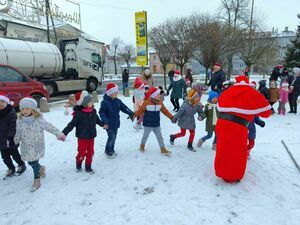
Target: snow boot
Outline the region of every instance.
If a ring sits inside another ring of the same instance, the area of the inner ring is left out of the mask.
[[[213,150],[215,151],[216,149],[216,144],[214,143],[213,142],[212,149]]]
[[[145,145],[144,144],[140,144],[140,152],[144,153],[145,151]]]
[[[174,145],[174,140],[175,142],[176,136],[174,135],[170,135],[170,144],[173,145]]]
[[[15,174],[15,169],[8,169],[6,172],[6,173],[3,179],[5,180],[6,178],[13,177]]]
[[[109,159],[113,159],[117,157],[117,153],[114,152],[110,154],[107,154],[107,156]]]
[[[195,152],[197,151],[193,148],[192,143],[188,143],[188,147],[187,145],[188,150]]]
[[[26,165],[24,164],[20,166],[19,165],[16,173],[18,174],[18,176],[22,175],[25,171],[26,169]]]
[[[82,170],[82,162],[77,161],[76,164],[76,172],[81,172]]]
[[[46,172],[45,174],[46,170],[46,167],[45,166],[41,166],[40,169],[39,173],[41,178],[45,178],[46,176]]]
[[[31,192],[33,192],[37,191],[40,187],[41,185],[40,178],[36,179],[35,178],[33,184],[31,188]]]
[[[93,169],[92,170],[91,165],[85,165],[85,171],[90,174],[94,174],[95,173]]]
[[[198,144],[197,142],[197,147],[200,148],[201,148],[204,142],[202,139],[199,139]]]
[[[165,148],[161,148],[161,153],[167,156],[170,156],[171,154],[171,152],[164,147]]]

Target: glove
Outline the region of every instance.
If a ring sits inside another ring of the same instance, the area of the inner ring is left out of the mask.
[[[7,143],[7,147],[15,147],[16,145],[14,141],[14,138],[12,137],[8,137]]]
[[[263,121],[259,124],[261,127],[265,127],[265,122]]]
[[[63,136],[62,134],[59,138],[58,136],[58,140],[63,141],[63,143],[66,139],[66,135],[63,134]]]
[[[104,129],[108,130],[109,128],[109,127],[106,123],[103,127],[103,129]]]
[[[132,123],[134,121],[135,117],[135,115],[133,114],[131,115],[126,119],[131,119]]]
[[[171,119],[172,124],[173,123],[176,123],[177,122],[177,118],[173,116]]]

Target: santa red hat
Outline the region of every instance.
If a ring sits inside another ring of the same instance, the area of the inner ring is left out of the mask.
[[[219,63],[217,63],[213,66],[216,67],[222,68],[221,67],[223,66]]]
[[[160,89],[153,87],[151,87],[147,93],[146,92],[145,99],[153,98],[157,97],[160,93]]]
[[[249,80],[247,76],[244,75],[240,75],[235,77],[236,83],[239,83],[243,84],[244,83],[249,84]]]
[[[112,83],[108,83],[106,89],[106,93],[105,91],[106,95],[107,95],[109,96],[113,94],[118,92],[119,90],[118,91],[118,86],[116,84]]]
[[[175,74],[178,75],[180,75],[180,70],[175,70]]]
[[[282,69],[283,67],[283,65],[278,65],[274,68]]]
[[[86,97],[90,97],[89,93],[86,91],[80,91],[82,92],[78,92],[75,94],[75,98],[77,105],[80,105],[78,106],[82,105],[82,104]]]
[[[142,89],[145,85],[143,81],[139,80],[137,80],[134,85],[135,89]]]
[[[12,105],[14,103],[10,101],[9,98],[6,97],[5,93],[1,92],[0,93],[0,100],[1,100],[7,103],[8,104]]]
[[[257,86],[257,83],[254,81],[253,80],[250,84],[250,86],[254,88],[255,87]]]

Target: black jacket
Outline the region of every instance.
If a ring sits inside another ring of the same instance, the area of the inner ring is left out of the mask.
[[[211,86],[211,90],[213,91],[220,92],[222,88],[222,84],[226,79],[225,74],[226,73],[222,70],[218,71],[216,73],[212,73],[211,78],[211,80],[210,80],[208,85]],[[217,85],[217,89],[216,87]]]
[[[17,115],[14,109],[11,105],[7,105],[7,107],[2,110],[0,110],[0,149],[7,149],[8,147],[7,141],[10,139],[13,140],[14,137],[16,132],[16,125]],[[10,147],[16,147],[14,146],[16,145],[12,146]]]
[[[300,95],[300,76],[298,76],[291,82],[291,86],[292,86],[294,87],[291,93],[291,94],[296,95]]]
[[[74,127],[76,127],[76,137],[82,139],[92,139],[96,137],[97,135],[96,128],[96,124],[102,126],[104,125],[97,114],[96,110],[94,108],[92,112],[84,112],[83,109],[85,109],[81,106],[76,106],[73,108],[74,112],[72,121],[68,124],[62,132],[66,135],[70,132],[71,132]]]
[[[129,74],[128,71],[123,71],[122,76],[122,81],[123,83],[128,82],[129,78]]]
[[[280,70],[278,68],[274,68],[272,73],[269,79],[269,81],[273,81],[271,80],[277,81],[278,79],[281,75]]]
[[[260,84],[259,88],[258,89],[258,90],[268,101],[270,98],[270,93],[269,89],[265,86]]]

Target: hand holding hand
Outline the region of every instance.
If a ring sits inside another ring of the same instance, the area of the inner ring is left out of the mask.
[[[59,141],[63,141],[63,143],[66,139],[66,135],[63,134],[63,135],[58,138]]]
[[[134,114],[129,117],[131,120],[133,122],[135,118],[135,115]]]
[[[103,129],[109,130],[108,129],[109,127],[106,123],[103,127]]]
[[[177,122],[177,118],[173,116],[171,119],[172,124],[173,123],[176,123]]]

